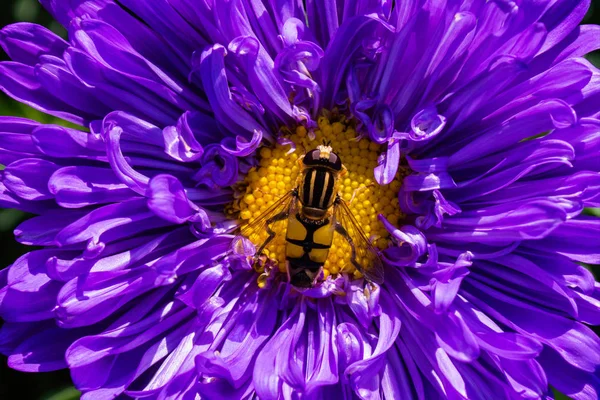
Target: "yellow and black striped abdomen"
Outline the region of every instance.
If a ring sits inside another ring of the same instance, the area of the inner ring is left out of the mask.
[[[300,185],[299,196],[301,202],[303,206],[317,209],[326,210],[332,206],[335,199],[336,175],[331,169],[315,167],[309,168],[304,172],[303,179]]]

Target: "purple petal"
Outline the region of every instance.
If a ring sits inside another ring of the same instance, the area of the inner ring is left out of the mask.
[[[238,159],[227,151],[220,145],[211,145],[206,148],[201,160],[202,168],[194,175],[194,179],[201,184],[206,184],[209,188],[230,186],[238,181],[239,163]]]
[[[72,18],[84,16],[95,17],[98,10],[110,1],[108,0],[70,0],[66,3],[59,0],[41,0],[40,2],[63,26],[68,27]]]
[[[525,302],[513,298],[487,287],[485,294],[481,290],[481,285],[477,284],[468,289],[469,293],[477,293],[477,297],[469,296],[468,298],[482,310],[503,323],[523,334],[529,335],[557,351],[566,361],[575,366],[586,371],[594,371],[600,364],[600,341],[590,329],[580,323],[540,309]],[[469,281],[469,286],[473,285]]]
[[[209,118],[200,113],[192,113],[188,111],[182,115],[178,121],[176,126],[169,126],[163,130],[165,152],[177,160],[187,162],[194,161],[201,157],[204,152],[202,145],[196,139],[192,121],[201,121],[209,127],[200,127],[210,134],[216,135],[218,132],[216,125],[212,127],[215,131],[211,132],[212,119]]]
[[[436,321],[436,339],[440,346],[452,357],[463,362],[471,362],[478,358],[480,353],[479,345],[476,337],[460,315],[450,313],[448,314],[442,314]]]
[[[48,186],[50,177],[58,168],[56,164],[42,159],[30,158],[25,158],[8,165],[0,177],[5,186],[14,194],[26,200],[32,200],[39,201],[53,198],[52,194],[49,190]]]
[[[455,299],[463,279],[469,273],[467,268],[471,266],[472,264],[471,260],[473,256],[469,251],[461,254],[452,266],[434,273],[434,281],[432,290],[433,294],[433,303],[435,311],[439,313],[446,311]]]
[[[178,307],[170,301],[140,321],[123,327],[106,331],[98,335],[83,337],[72,344],[66,352],[65,357],[70,367],[74,368],[93,363],[107,356],[123,353],[131,350],[163,335],[167,331],[181,324],[193,313],[184,307]]]
[[[380,299],[382,307],[382,312],[379,321],[379,335],[377,343],[371,355],[367,358],[357,361],[350,365],[345,369],[344,374],[348,376],[355,390],[363,397],[368,397],[367,393],[371,391],[379,392],[378,383],[377,387],[373,387],[371,380],[378,375],[380,370],[383,366],[383,360],[385,360],[385,354],[393,344],[397,337],[400,331],[401,322],[399,316],[396,312],[392,300],[386,292],[383,292]]]
[[[183,302],[190,307],[199,310],[205,305],[204,303],[210,299],[214,292],[223,282],[231,279],[231,274],[227,268],[220,264],[215,265],[215,266],[202,270],[189,289],[181,294],[177,295],[177,299]]]
[[[72,166],[61,168],[53,173],[48,182],[48,189],[54,196],[58,204],[66,208],[79,208],[91,205],[118,202],[126,200],[137,195],[132,191],[116,177],[111,169],[87,166]]]
[[[179,180],[172,176],[168,175],[157,175],[150,180],[146,194],[148,198],[148,208],[153,211],[156,215],[168,221],[179,224],[189,221],[196,223],[200,223],[203,229],[210,227],[210,221],[206,212],[190,201],[187,197],[183,186]]]
[[[528,110],[518,114],[508,122],[481,135],[463,147],[451,156],[449,162],[450,166],[458,165],[474,159],[481,158],[493,152],[513,145],[514,143],[538,133],[557,127],[565,127],[571,125],[575,122],[575,117],[573,109],[565,102],[556,100],[542,102]],[[502,137],[501,141],[496,138]]]
[[[25,23],[18,23],[5,26],[0,32],[0,43],[5,51],[12,60],[28,65],[33,66],[38,62],[40,56],[48,54],[58,57],[61,57],[64,50],[68,47],[68,43],[58,36],[49,30],[37,24]]]
[[[374,172],[377,182],[381,185],[387,185],[394,179],[397,172],[400,160],[400,141],[392,138],[387,145],[387,149],[382,162],[375,168]]]
[[[10,367],[23,372],[42,372],[59,370],[67,367],[64,357],[65,351],[72,342],[78,337],[85,333],[80,330],[75,330],[65,331],[55,326],[50,326],[43,329],[24,339],[19,346],[14,349],[8,359],[8,364]]]
[[[6,94],[19,101],[48,114],[61,118],[79,125],[84,125],[86,122],[95,119],[90,115],[85,113],[65,103],[46,90],[40,83],[35,75],[34,68],[23,64],[12,62],[2,62],[0,65],[0,87]]]
[[[564,394],[575,400],[588,400],[597,399],[600,393],[600,380],[597,374],[583,371],[577,368],[559,356],[556,352],[551,349],[546,347],[538,359],[545,371],[548,378],[548,383]]]
[[[396,242],[397,246],[390,247],[383,252],[385,259],[394,265],[405,266],[412,264],[427,251],[426,245],[427,241],[424,235],[416,228],[410,225],[406,225],[399,229],[394,226],[381,215],[378,216],[380,220]]]
[[[274,62],[262,47],[256,38],[248,37],[238,37],[229,44],[228,48],[232,53],[236,54],[244,68],[254,93],[267,109],[282,121],[289,121],[292,115],[292,109],[287,95],[284,90],[282,85],[274,71]]]
[[[104,233],[112,229],[138,221],[147,220],[153,216],[153,213],[147,209],[143,199],[133,199],[125,202],[113,204],[96,209],[62,229],[56,237],[56,242],[64,245],[77,243],[91,239],[95,243],[99,242],[100,236]]]
[[[198,369],[201,373],[226,379],[234,388],[243,387],[243,383],[251,378],[253,362],[265,341],[269,340],[276,327],[277,317],[277,311],[270,306],[275,299],[272,292],[266,290],[244,293],[240,298],[240,309],[233,311],[232,320],[236,324],[227,324],[223,331],[223,342],[218,351],[210,351],[200,354],[196,360]]]
[[[105,147],[104,141],[101,136],[94,133],[90,133],[53,125],[42,125],[32,132],[32,139],[39,151],[46,155],[57,158],[81,158],[101,160],[106,160]]]
[[[85,215],[85,212],[77,212],[62,210],[47,213],[44,215],[35,217],[27,220],[22,223],[14,230],[15,238],[21,243],[29,245],[48,246],[52,246],[56,245],[55,237],[63,228]]]
[[[597,239],[600,233],[600,219],[593,217],[582,217],[567,222],[564,224],[560,225],[552,235],[542,241],[531,243],[531,247],[541,250],[550,250],[564,255],[577,261],[593,264],[600,262],[600,243]]]
[[[264,131],[260,124],[250,115],[243,109],[233,101],[228,85],[224,61],[226,55],[226,51],[224,47],[220,45],[214,45],[213,47],[203,52],[200,56],[195,58],[195,68],[200,70],[204,88],[217,121],[231,132],[243,134],[250,136],[256,131]]]
[[[426,108],[418,112],[411,120],[411,126],[412,134],[409,136],[411,140],[418,141],[427,140],[439,134],[443,129],[447,119],[443,116],[438,114],[434,106],[429,108]]]

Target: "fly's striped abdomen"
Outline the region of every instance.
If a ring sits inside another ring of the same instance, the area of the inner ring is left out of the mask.
[[[310,168],[306,170],[300,189],[299,195],[303,206],[313,208],[325,210],[332,206],[335,196],[334,192],[336,180],[336,176],[331,170],[324,168]]]
[[[288,220],[286,239],[286,262],[287,260],[292,285],[299,287],[311,287],[319,271],[323,266],[327,259],[333,240],[334,231],[330,219],[325,219],[314,222],[305,221],[300,217],[300,213],[296,215]]]

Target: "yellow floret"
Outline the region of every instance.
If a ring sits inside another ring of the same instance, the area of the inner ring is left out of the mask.
[[[253,213],[246,209],[247,210],[242,210],[240,213],[240,218],[247,220],[251,218]]]
[[[307,131],[305,127],[301,125],[296,128],[296,134],[301,138],[305,137],[307,133]]]
[[[244,199],[245,203],[249,205],[254,204],[256,200],[253,194],[251,193],[249,194],[247,194]]]
[[[385,148],[364,138],[359,141],[351,140],[357,136],[352,122],[341,119],[333,121],[323,116],[318,119],[318,129],[314,132],[313,141],[305,127],[300,125],[290,131],[288,138],[296,143],[296,151],[288,155],[289,146],[264,147],[260,149],[259,167],[250,171],[244,181],[247,188],[239,203],[240,218],[250,223],[261,217],[266,210],[295,187],[300,170],[297,161],[304,153],[315,148],[325,141],[330,142],[333,149],[340,157],[348,172],[339,182],[339,194],[346,202],[367,237],[372,236],[372,244],[379,249],[385,249],[389,244],[389,234],[377,217],[380,213],[389,218],[392,223],[396,223],[405,217],[400,213],[397,196],[401,184],[401,172],[389,185],[381,186],[376,183],[373,172],[379,155]],[[350,261],[351,248],[344,238],[336,233],[327,261],[324,265],[324,278],[344,272],[354,279],[362,278],[362,274],[356,270]],[[285,274],[285,253],[286,245],[285,236],[287,221],[273,223],[271,229],[278,234],[266,248],[264,254],[276,263],[279,271]],[[267,232],[258,232],[250,238],[258,247],[266,240]],[[264,285],[266,281],[263,274],[259,284]],[[350,231],[354,230],[350,227],[346,227]]]

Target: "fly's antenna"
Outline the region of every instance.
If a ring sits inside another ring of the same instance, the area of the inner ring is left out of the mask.
[[[319,158],[322,159],[329,159],[332,149],[329,145],[328,146],[324,140],[324,144],[322,145],[317,146],[317,148],[319,151]]]

